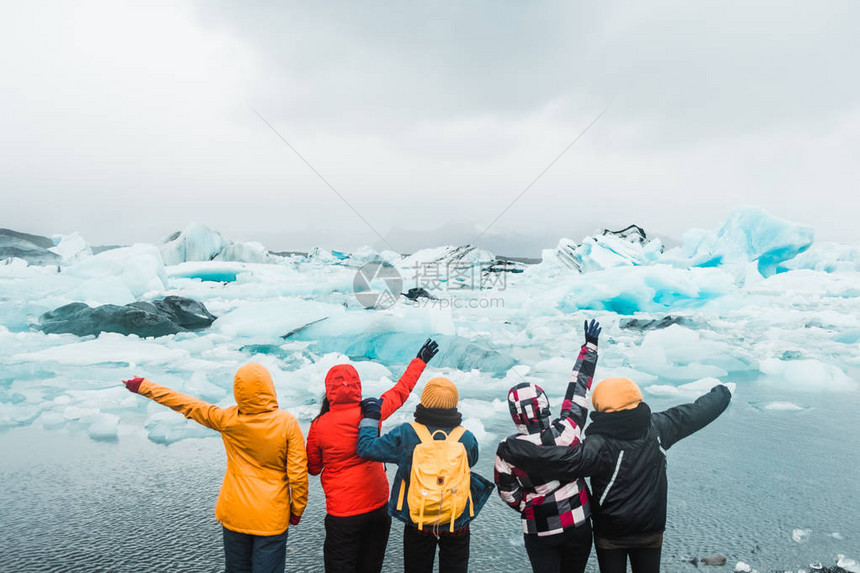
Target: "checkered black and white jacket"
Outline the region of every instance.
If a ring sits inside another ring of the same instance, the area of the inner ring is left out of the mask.
[[[560,533],[569,528],[581,526],[590,516],[589,496],[585,480],[581,478],[566,482],[550,481],[539,483],[497,454],[495,461],[495,481],[500,496],[504,502],[521,513],[523,532],[540,536],[548,536]],[[598,357],[597,346],[589,342],[582,346],[569,381],[560,416],[550,423],[538,425],[517,423],[519,432],[506,440],[524,440],[538,445],[555,446],[577,446],[582,439],[581,432],[588,414],[588,397]],[[546,400],[543,390],[532,384],[525,384],[512,389],[508,400],[512,402],[512,413],[515,408],[523,412],[535,412],[535,417],[539,416],[540,404]],[[548,413],[548,404],[544,412]]]

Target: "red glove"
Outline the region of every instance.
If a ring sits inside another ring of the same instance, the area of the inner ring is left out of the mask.
[[[293,515],[291,514],[289,521],[290,525],[297,526],[301,520],[301,516],[299,515]]]
[[[139,388],[141,383],[143,382],[144,378],[139,377],[135,377],[128,380],[123,380],[123,382],[129,391],[135,393],[139,393]]]

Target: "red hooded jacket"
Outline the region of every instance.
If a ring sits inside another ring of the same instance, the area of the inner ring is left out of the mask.
[[[326,396],[330,404],[330,410],[313,421],[307,436],[308,471],[312,475],[321,474],[321,483],[326,496],[327,514],[340,517],[358,515],[375,510],[387,504],[389,496],[388,482],[382,463],[361,459],[356,453],[358,426],[361,418],[360,405],[362,391],[360,377],[352,365],[337,365],[330,369],[325,378]],[[421,359],[412,359],[406,371],[394,387],[382,394],[382,420],[386,419],[402,406],[415,386],[426,365]]]

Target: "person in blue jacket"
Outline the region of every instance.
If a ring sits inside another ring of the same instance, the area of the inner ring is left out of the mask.
[[[383,462],[396,463],[398,467],[389,502],[389,514],[405,523],[403,538],[404,568],[405,573],[432,573],[437,546],[439,550],[439,573],[464,573],[468,571],[470,536],[469,526],[489,497],[494,487],[493,483],[474,472],[470,473],[471,507],[467,506],[453,524],[418,527],[411,518],[409,508],[401,489],[408,491],[412,466],[413,450],[421,441],[412,425],[408,423],[398,426],[380,438],[379,427],[381,400],[374,398],[362,400],[362,417],[357,444],[357,454],[362,458]],[[448,379],[439,377],[429,381],[423,391],[414,415],[416,422],[425,426],[434,439],[446,439],[438,430],[448,434],[460,425],[462,418],[457,408],[459,395],[456,386]],[[477,439],[467,430],[458,438],[465,448],[470,468],[477,462],[479,453]]]

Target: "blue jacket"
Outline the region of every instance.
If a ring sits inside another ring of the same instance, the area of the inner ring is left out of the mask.
[[[410,481],[413,449],[421,441],[409,423],[398,426],[383,436],[379,436],[378,421],[370,419],[361,420],[357,445],[357,453],[360,457],[371,460],[397,464],[398,468],[389,500],[389,514],[408,524],[414,524],[410,517],[406,495],[401,510],[396,510],[397,500],[404,480],[408,486]],[[495,484],[471,471],[471,493],[474,506],[474,517],[470,516],[468,508],[456,520],[454,526],[455,530],[466,526],[476,517],[492,492]],[[479,454],[477,440],[471,432],[465,431],[459,440],[465,447],[470,467],[477,463]],[[431,434],[437,430],[449,433],[453,428],[427,426]],[[448,525],[439,529],[447,532]]]

